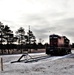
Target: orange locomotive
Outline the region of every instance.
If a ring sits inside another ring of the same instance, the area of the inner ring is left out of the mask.
[[[61,36],[53,34],[49,36],[50,44],[50,46],[46,47],[46,54],[57,55],[63,55],[71,53],[70,40],[65,36]]]

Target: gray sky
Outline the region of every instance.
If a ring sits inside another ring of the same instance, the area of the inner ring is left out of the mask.
[[[37,37],[37,39],[41,38],[45,41],[43,42],[48,42],[48,35],[53,34],[65,35],[66,36],[71,40],[71,43],[74,42],[74,0],[0,0],[0,21],[3,22],[6,26],[6,24],[9,25],[14,32],[20,27],[25,27],[23,28],[27,31],[29,25],[30,25],[31,29],[36,37]]]

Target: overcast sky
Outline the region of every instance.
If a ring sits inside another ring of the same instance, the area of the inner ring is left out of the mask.
[[[22,27],[27,31],[29,24],[30,26],[30,27],[34,34],[37,38],[37,39],[41,38],[45,41],[43,42],[48,42],[48,36],[51,34],[58,34],[67,36],[71,41],[71,43],[74,42],[74,0],[0,0],[0,21],[2,22],[6,25],[10,26],[11,28],[14,32],[20,27]]]

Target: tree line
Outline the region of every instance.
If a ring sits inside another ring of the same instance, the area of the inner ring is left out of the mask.
[[[25,30],[23,27],[18,28],[18,30],[16,30],[15,34],[15,36],[13,32],[8,25],[4,25],[1,21],[0,23],[0,47],[1,53],[2,55],[4,51],[7,50],[8,50],[8,54],[9,54],[11,49],[15,50],[13,49],[20,50],[22,54],[22,51],[22,50],[33,49],[37,50],[39,48],[43,48],[46,46],[41,44],[43,43],[39,42],[37,45],[36,40],[36,38],[32,31],[31,32],[30,27],[29,25],[29,29],[26,35]]]

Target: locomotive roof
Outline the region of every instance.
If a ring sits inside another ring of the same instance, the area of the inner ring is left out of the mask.
[[[50,37],[55,37],[59,38],[63,37],[65,39],[70,40],[65,36],[60,36],[55,34],[51,34]]]
[[[66,36],[63,36],[63,38],[69,40]]]
[[[61,36],[55,34],[51,34],[53,35],[50,35],[50,37],[54,37],[61,38]]]

